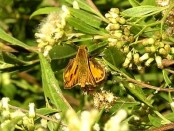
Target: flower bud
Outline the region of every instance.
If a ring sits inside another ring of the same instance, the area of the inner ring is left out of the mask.
[[[141,62],[149,58],[149,53],[146,53],[140,57],[140,60]]]
[[[139,63],[139,59],[140,57],[138,53],[136,53],[133,55],[134,61],[134,63],[137,64]]]
[[[162,62],[162,58],[160,56],[156,56],[155,59],[155,60],[157,64],[158,68],[163,68]]]
[[[111,8],[110,11],[112,13],[119,14],[119,12],[120,12],[118,8]]]
[[[64,4],[62,7],[62,9],[64,12],[66,16],[70,14],[70,13],[68,9]]]
[[[149,47],[145,47],[144,50],[145,48],[145,52],[151,52],[151,48]]]
[[[128,53],[129,51],[129,46],[125,46],[123,50],[124,53]]]
[[[80,9],[79,5],[77,1],[73,1],[73,8],[76,9]]]
[[[170,51],[171,48],[169,44],[166,44],[164,47],[164,48],[167,52]]]
[[[132,59],[132,52],[130,51],[127,55],[126,57],[130,60]]]
[[[159,42],[159,47],[162,47],[160,48],[164,47],[164,43],[163,42]]]
[[[120,29],[120,25],[117,23],[113,24],[111,23],[110,22],[106,28],[107,31],[116,30]]]
[[[122,17],[121,17],[118,22],[121,24],[125,24],[126,22],[126,20]]]
[[[150,51],[154,53],[155,51],[156,53],[156,49],[155,46],[151,46],[150,49]]]
[[[106,13],[105,16],[107,18],[111,18],[112,17],[110,13]]]
[[[29,117],[34,118],[36,114],[35,113],[35,108],[33,107],[35,107],[34,103],[30,103],[29,106]]]
[[[159,50],[159,54],[166,55],[167,55],[167,53],[165,49],[164,48],[160,48]]]
[[[169,54],[168,54],[166,58],[169,60],[172,60],[173,58],[173,56]]]
[[[124,64],[123,62],[123,67],[127,68],[130,62],[131,61],[127,58],[126,57]]]
[[[119,39],[122,37],[122,33],[117,31],[115,31],[114,36]]]
[[[174,54],[174,47],[171,47],[171,53]]]
[[[116,45],[116,46],[119,50],[124,44],[124,42],[122,41],[118,41]]]
[[[4,110],[9,110],[9,107],[8,102],[11,100],[7,97],[3,97],[1,101],[2,105],[2,108],[6,109]]]
[[[149,38],[147,41],[148,44],[154,44],[155,40],[154,38]]]
[[[145,66],[151,66],[149,65],[153,62],[154,58],[150,58],[145,62]]]

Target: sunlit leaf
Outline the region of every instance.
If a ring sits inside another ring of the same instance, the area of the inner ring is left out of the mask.
[[[69,104],[64,97],[60,88],[58,82],[55,77],[53,71],[52,71],[50,66],[48,62],[43,56],[42,54],[39,54],[41,66],[42,77],[43,87],[44,93],[46,98],[48,98],[55,107],[60,110],[64,112],[69,109],[71,109],[70,105]]]
[[[60,8],[56,7],[44,7],[46,8],[41,8],[37,10],[31,14],[30,19],[31,19],[35,16],[39,15],[48,14],[51,12],[58,11],[60,11]]]
[[[8,34],[0,28],[0,39],[5,41],[8,42],[13,45],[17,45],[24,48],[28,50],[32,50],[32,48],[24,43],[13,37]]]
[[[122,14],[123,16],[134,17],[143,17],[143,16],[151,14],[155,12],[158,13],[156,12],[160,12],[166,9],[165,7],[160,7],[148,5],[144,5],[146,6],[138,6],[133,8],[129,8],[129,9],[123,11]]]

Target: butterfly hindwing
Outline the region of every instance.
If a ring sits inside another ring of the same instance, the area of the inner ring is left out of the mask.
[[[94,79],[95,79],[95,82],[98,83],[102,81],[105,77],[105,71],[103,67],[94,59],[90,59],[89,62],[90,69]]]

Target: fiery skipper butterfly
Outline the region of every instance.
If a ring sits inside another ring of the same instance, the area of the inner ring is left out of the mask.
[[[101,82],[105,77],[105,71],[103,67],[94,59],[90,59],[87,52],[87,47],[83,45],[82,44],[79,48],[75,58],[70,60],[66,68],[65,69],[63,76],[64,80],[64,88],[66,89],[70,89],[77,85],[79,85],[83,88],[87,87],[85,86],[95,87],[97,83]]]

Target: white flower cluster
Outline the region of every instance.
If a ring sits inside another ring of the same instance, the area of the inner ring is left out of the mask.
[[[43,52],[44,56],[47,56],[49,52],[49,50],[51,50],[53,45],[58,44],[60,43],[63,38],[63,37],[65,33],[66,20],[65,19],[69,14],[69,12],[66,6],[62,6],[62,10],[57,12],[53,12],[49,14],[45,20],[41,23],[37,33],[35,33],[37,44],[38,42],[38,46],[41,52]]]
[[[115,115],[108,120],[104,127],[104,131],[129,131],[128,123],[124,122],[122,122],[127,116],[127,112],[124,110],[119,110],[116,115]]]
[[[80,116],[76,116],[78,115],[72,110],[68,110],[66,114],[67,124],[67,126],[66,131],[91,131],[91,129],[98,131],[100,130],[100,129],[97,123],[95,123],[96,120],[99,114],[100,113],[96,110],[86,111],[81,112],[81,115]]]
[[[102,129],[98,123],[95,123],[99,115],[99,114],[98,110],[85,111],[81,112],[80,116],[76,116],[78,115],[72,110],[68,110],[65,117],[67,120],[67,128],[64,128],[63,131],[92,131],[90,130],[96,131],[100,131]],[[104,131],[129,131],[128,123],[123,121],[127,116],[127,112],[124,110],[119,110],[116,115],[112,116],[104,125]]]
[[[142,38],[144,39],[139,38],[139,40],[134,41],[133,35],[130,30],[131,26],[126,24],[126,20],[122,17],[118,9],[114,8],[112,8],[109,12],[105,14],[105,16],[109,22],[108,26],[106,28],[110,35],[109,39],[108,37],[109,46],[114,46],[124,53],[126,57],[124,62],[123,65],[124,68],[135,69],[136,69],[141,72],[144,72],[145,67],[148,67],[152,65],[152,63],[156,62],[158,68],[162,68],[164,67],[162,61],[163,59],[172,60],[173,60],[174,50],[174,46],[173,48],[172,43],[166,41],[165,39],[167,39],[167,34],[162,34],[162,35],[157,32],[150,38]],[[171,20],[174,21],[174,19]]]
[[[132,41],[133,39],[132,34],[131,36],[129,29],[131,28],[125,24],[126,22],[126,20],[122,17],[121,17],[119,13],[120,13],[118,8],[111,8],[109,12],[105,14],[106,19],[110,22],[109,23],[106,28],[107,31],[109,32],[110,36],[108,39],[109,42],[109,46],[117,46],[115,47],[120,48],[124,46],[125,46],[125,42],[128,41]]]
[[[15,123],[15,119],[17,123],[16,126],[17,128],[15,129],[26,130],[43,130],[47,128],[47,123],[42,124],[43,122],[43,120],[41,120],[41,126],[39,127],[35,127],[34,121],[35,115],[36,115],[34,105],[35,107],[34,103],[30,103],[29,106],[29,112],[25,114],[24,112],[19,109],[13,110],[15,109],[11,110],[10,107],[11,106],[7,103],[11,100],[9,98],[5,97],[0,101],[0,120],[1,118],[0,130],[7,130],[10,124],[16,124]],[[13,125],[10,126],[14,128],[16,127]]]
[[[113,93],[103,90],[101,92],[97,92],[93,94],[94,98],[93,97],[94,101],[94,106],[98,109],[103,109],[104,107],[105,111],[109,111],[112,106],[116,100],[118,98],[114,96]]]

